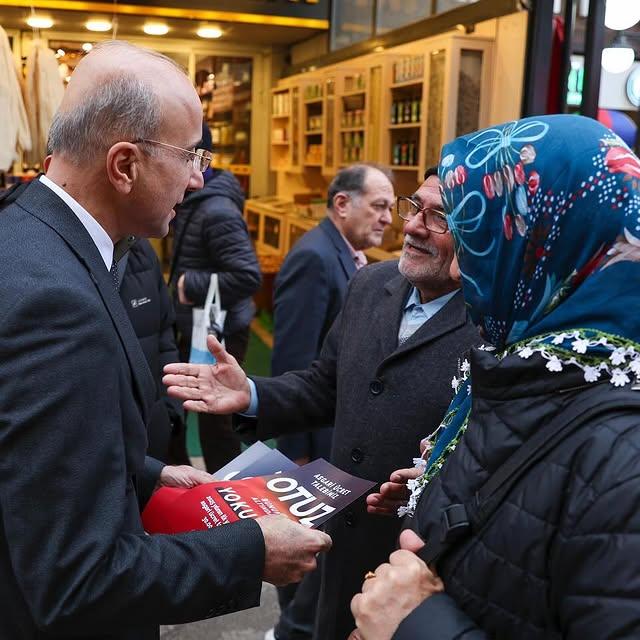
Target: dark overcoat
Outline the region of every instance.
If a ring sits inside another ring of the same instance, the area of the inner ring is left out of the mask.
[[[136,497],[136,478],[143,471],[147,441],[145,425],[155,394],[153,379],[108,270],[88,232],[67,205],[46,186],[36,180],[0,214],[0,496],[0,639],[29,640],[68,637],[138,640],[158,637],[158,624],[186,622],[258,604],[264,560],[264,542],[256,521],[244,521],[228,527],[173,536],[147,536],[143,532]]]
[[[352,278],[343,309],[328,334],[319,359],[307,370],[289,373],[274,379],[256,378],[259,406],[257,425],[247,422],[239,426],[245,430],[257,427],[257,436],[262,440],[280,433],[281,428],[293,429],[297,425],[335,423],[331,462],[347,472],[380,483],[386,481],[395,469],[410,466],[418,451],[420,439],[436,429],[452,397],[451,381],[457,371],[458,359],[480,340],[477,331],[467,319],[463,297],[459,292],[408,340],[398,347],[398,332],[404,306],[411,286],[398,271],[397,260],[364,267]],[[326,529],[333,539],[333,547],[322,563],[322,585],[315,635],[316,640],[344,640],[355,626],[349,608],[351,597],[360,590],[365,572],[385,561],[395,546],[400,527],[399,518],[367,515],[364,497],[328,523]]]

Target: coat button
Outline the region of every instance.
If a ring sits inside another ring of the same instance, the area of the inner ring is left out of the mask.
[[[351,453],[351,458],[354,463],[361,463],[364,457],[364,454],[361,449],[357,448],[354,448]]]
[[[356,520],[354,513],[352,511],[348,511],[345,515],[345,521],[346,525],[351,527],[355,526]]]
[[[374,379],[371,383],[370,382],[369,389],[372,395],[378,395],[383,392],[384,386],[384,385],[382,381],[378,379]]]

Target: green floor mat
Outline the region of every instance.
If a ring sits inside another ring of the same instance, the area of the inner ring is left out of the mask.
[[[244,365],[244,370],[250,375],[266,376],[270,375],[270,369],[271,351],[251,330],[247,354]],[[193,413],[189,413],[187,420],[187,449],[190,456],[202,456],[197,427],[197,416]],[[273,440],[265,442],[270,446],[276,446]]]

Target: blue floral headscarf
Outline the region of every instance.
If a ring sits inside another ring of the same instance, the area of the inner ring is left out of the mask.
[[[567,367],[580,367],[587,382],[609,379],[614,386],[640,384],[640,162],[620,138],[595,120],[569,114],[522,119],[464,136],[443,147],[439,170],[444,206],[456,247],[465,297],[471,317],[495,347],[499,358],[515,353],[526,359],[537,353],[546,359],[547,370],[557,373]],[[414,485],[418,489],[438,471],[464,431],[471,404],[470,381],[453,379],[458,391],[440,428],[439,439],[428,461],[426,475]]]

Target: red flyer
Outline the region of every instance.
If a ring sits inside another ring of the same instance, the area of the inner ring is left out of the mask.
[[[269,514],[280,513],[299,523],[312,528],[318,527],[373,487],[375,483],[347,474],[321,458],[306,465],[278,474],[238,480],[218,481],[186,489],[162,488],[155,492],[142,514],[143,523],[147,533],[174,533],[207,529],[234,522],[240,519],[255,518]]]

